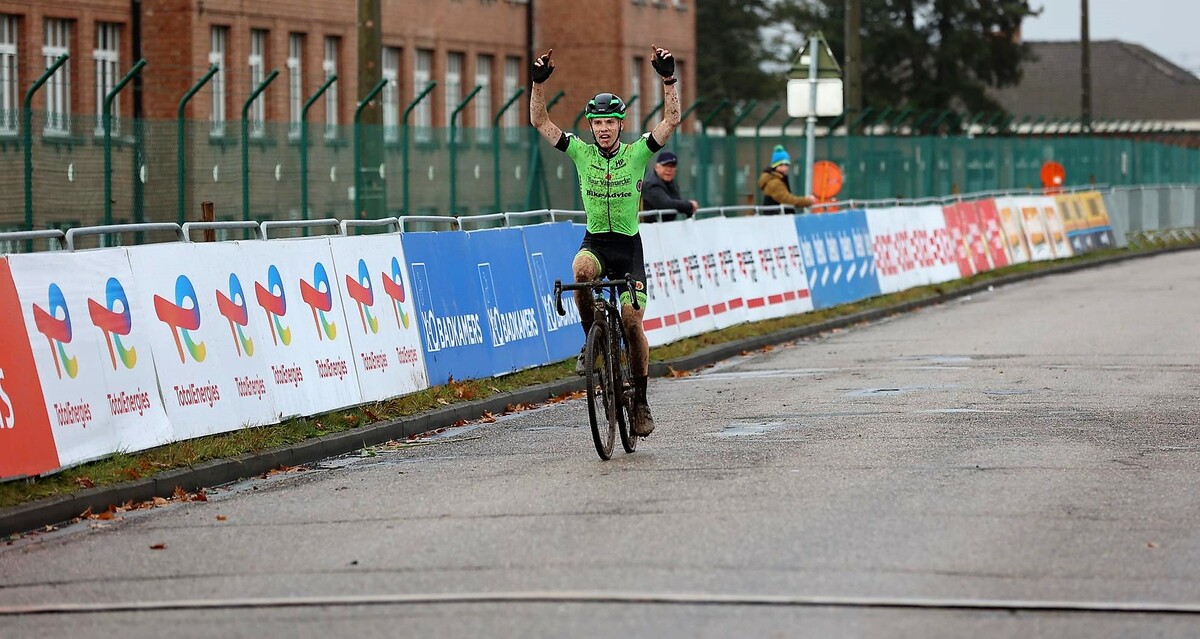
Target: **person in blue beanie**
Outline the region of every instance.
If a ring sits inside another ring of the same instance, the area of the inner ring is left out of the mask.
[[[663,151],[658,156],[653,168],[642,184],[642,210],[675,210],[688,218],[699,208],[696,200],[686,200],[682,198],[678,184],[675,179],[678,161],[677,155],[669,151]],[[672,221],[678,216],[674,213],[663,213],[662,221]]]
[[[758,184],[763,194],[762,206],[775,206],[782,205],[803,208],[810,208],[816,201],[814,197],[794,195],[791,191],[788,179],[788,175],[790,168],[790,156],[782,145],[776,145],[771,156],[770,167],[764,170],[759,179]]]

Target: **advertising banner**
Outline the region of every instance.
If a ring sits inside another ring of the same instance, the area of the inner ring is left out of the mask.
[[[544,364],[549,361],[543,327],[537,310],[538,306],[523,237],[520,230],[514,227],[472,231],[468,233],[468,244],[477,271],[476,280],[482,296],[487,327],[488,344],[491,348],[492,374],[498,375]]]
[[[571,293],[563,294],[563,307],[568,313],[564,316],[559,316],[555,308],[554,283],[559,280],[565,284],[573,282],[572,262],[584,235],[583,227],[569,222],[557,222],[521,227],[529,267],[537,300],[537,309],[544,332],[546,346],[550,362],[556,362],[575,355],[583,344],[583,332],[579,326],[581,322],[576,304]]]
[[[964,231],[964,238],[973,273],[978,273],[990,270],[994,267],[982,218],[977,209],[976,202],[961,202],[956,205],[957,212]]]
[[[1038,261],[1049,260],[1055,257],[1053,245],[1050,240],[1049,233],[1038,198],[1030,197],[1014,197],[1006,199],[1020,219],[1020,224],[1031,261]]]
[[[928,283],[939,283],[953,280],[962,277],[955,254],[951,237],[946,225],[946,219],[942,207],[930,205],[915,208],[911,218],[917,226],[912,231],[919,264],[926,276]]]
[[[401,237],[409,271],[425,352],[425,361],[430,385],[443,385],[451,379],[479,379],[492,376],[495,367],[492,361],[492,347],[479,279],[479,270],[474,260],[466,258],[472,254],[467,233],[462,231],[402,233]]]
[[[742,277],[728,239],[738,233],[739,222],[737,218],[714,217],[702,220],[693,220],[696,230],[696,235],[705,252],[700,262],[700,271],[704,277],[706,296],[714,327],[718,329],[726,328],[746,321],[746,301],[750,288],[747,278]]]
[[[794,218],[809,288],[814,306],[824,308],[859,300],[879,294],[879,285],[874,270],[874,261],[865,211],[859,210],[814,216],[801,215]]]
[[[70,253],[62,252],[14,255],[8,258],[31,345],[61,467],[97,459],[119,450],[139,450],[167,443],[173,439],[156,378],[150,334],[154,327],[146,320],[149,316],[140,305],[139,283],[134,280],[125,250],[113,249]]]
[[[1095,241],[1088,228],[1088,223],[1083,208],[1082,196],[1078,193],[1056,195],[1055,199],[1064,227],[1065,232],[1074,254],[1081,254],[1095,250]]]
[[[284,416],[311,415],[363,402],[353,354],[346,329],[346,316],[342,302],[343,296],[326,237],[304,239],[243,242],[238,245],[254,280],[255,312],[260,313],[268,329],[262,345],[262,354],[274,378],[283,380],[275,386],[276,410]]]
[[[680,337],[695,336],[715,329],[708,293],[702,264],[708,245],[700,241],[700,231],[696,222],[690,219],[641,226],[645,230],[650,230],[658,235],[657,242],[660,252],[652,262],[663,262],[666,275],[665,292],[670,299],[675,312],[675,322],[679,329]]]
[[[1009,258],[1009,263],[1013,264],[1026,263],[1033,259],[1023,225],[1024,216],[1018,201],[1014,198],[1005,197],[995,199],[1001,228]]]
[[[1030,199],[1036,203],[1042,214],[1042,218],[1045,224],[1048,240],[1051,245],[1055,258],[1062,258],[1069,257],[1074,254],[1067,236],[1064,220],[1061,216],[1055,199],[1051,196],[1038,196]]]
[[[1115,238],[1106,204],[1099,192],[1084,192],[1080,196],[1083,210],[1086,216],[1089,235],[1093,238],[1093,243],[1097,249],[1107,249],[1115,246]]]
[[[42,334],[27,332],[22,303],[18,296],[8,260],[0,257],[0,329],[4,336],[4,348],[0,348],[0,480],[39,475],[53,470],[60,466],[51,423],[31,343],[30,335],[42,340]],[[59,319],[66,319],[66,308],[60,313]],[[53,347],[52,339],[45,337],[51,343],[40,348]],[[50,357],[59,355],[55,348]],[[154,391],[157,400],[157,387]]]
[[[875,258],[877,278],[881,294],[887,294],[903,290],[926,283],[922,277],[914,257],[909,226],[907,219],[907,209],[897,207],[893,208],[872,209],[866,211],[868,226],[871,234],[872,248]]]
[[[795,222],[792,216],[754,216],[738,222],[747,229],[739,260],[745,263],[750,284],[746,294],[746,311],[748,321],[756,321],[810,311],[813,305],[805,271]],[[831,234],[826,241],[839,246],[839,239]]]
[[[148,320],[150,350],[174,439],[185,439],[280,421],[276,407],[275,392],[279,386],[294,383],[287,374],[273,377],[263,351],[271,337],[266,325],[272,318],[266,317],[254,299],[255,279],[237,243],[157,244],[128,248],[129,263],[137,277],[137,294],[130,297],[135,316]]]
[[[973,238],[970,226],[974,216],[973,207],[966,203],[961,202],[943,207],[946,228],[949,235],[953,253],[959,272],[959,276],[963,278],[972,277],[977,271],[971,246]]]
[[[643,320],[643,327],[650,345],[655,346],[669,343],[679,339],[684,335],[677,319],[681,304],[678,291],[679,283],[672,273],[663,245],[663,227],[669,223],[641,224],[638,231],[642,237],[644,262],[647,279],[647,304]]]
[[[336,273],[341,284],[338,289],[346,317],[345,333],[353,350],[353,361],[363,401],[377,401],[422,390],[429,387],[415,307],[402,244],[398,234],[352,237],[330,237],[328,241]]]
[[[999,210],[994,199],[987,199],[974,202],[976,212],[979,218],[985,241],[985,245],[989,252],[992,268],[999,268],[1009,265],[1011,261],[1007,246],[1007,241],[1002,223],[999,214]]]

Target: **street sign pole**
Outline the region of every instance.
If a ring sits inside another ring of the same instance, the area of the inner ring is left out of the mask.
[[[809,53],[808,83],[809,87],[809,111],[807,115],[805,169],[805,195],[813,194],[813,170],[815,151],[815,132],[817,120],[817,86],[818,64],[818,37],[816,33],[811,33],[809,39],[808,49]]]

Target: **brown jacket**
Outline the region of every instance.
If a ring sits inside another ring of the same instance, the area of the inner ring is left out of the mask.
[[[767,206],[779,204],[804,208],[811,207],[816,201],[810,197],[792,195],[785,176],[772,169],[766,169],[760,176],[758,184],[764,195],[763,204]]]

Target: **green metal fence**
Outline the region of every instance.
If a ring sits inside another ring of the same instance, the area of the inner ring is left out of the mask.
[[[299,130],[273,121],[250,127],[244,139],[237,120],[216,128],[209,122],[147,121],[113,118],[106,163],[104,128],[99,118],[74,116],[66,122],[34,112],[29,122],[32,142],[27,149],[21,135],[0,135],[0,230],[25,230],[126,222],[169,222],[198,219],[200,201],[214,201],[217,219],[355,218],[355,127],[350,124],[332,129],[310,123],[305,146]],[[1053,159],[1066,166],[1067,186],[1094,183],[1121,185],[1200,182],[1200,150],[1127,139],[1078,136],[992,137],[833,136],[817,138],[817,159],[832,160],[843,168],[846,184],[838,199],[916,198],[995,189],[1038,188],[1042,163]],[[457,129],[451,154],[449,129],[360,126],[359,140],[382,140],[382,155],[363,154],[359,175],[380,176],[381,210],[390,215],[465,215],[544,208],[579,208],[575,170],[566,157],[541,140],[530,127]],[[804,143],[797,126],[786,135],[722,136],[720,132],[677,134],[668,146],[680,156],[679,180],[684,194],[706,206],[742,204],[758,200],[756,180],[775,144],[783,144],[793,154],[793,190],[800,191]],[[30,190],[24,180],[26,154],[31,162]],[[554,117],[565,126],[571,119],[562,108]],[[761,132],[753,117],[746,124]]]

